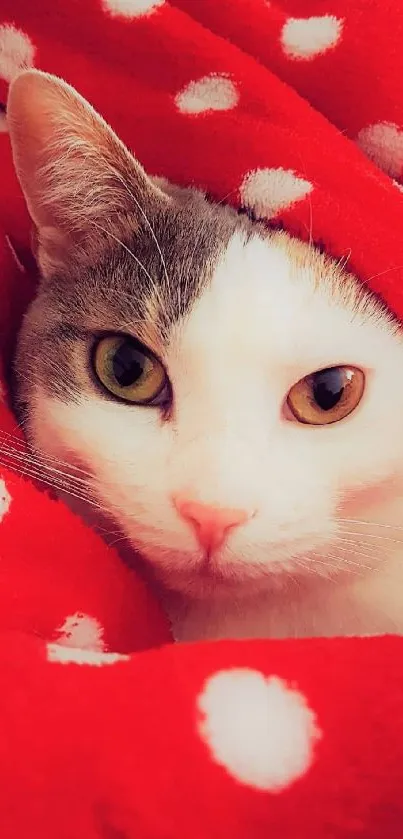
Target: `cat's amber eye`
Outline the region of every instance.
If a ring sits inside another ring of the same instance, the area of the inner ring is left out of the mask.
[[[140,405],[152,405],[161,404],[167,391],[168,381],[163,365],[153,354],[134,339],[129,336],[119,335],[112,335],[101,338],[94,347],[93,354],[93,366],[97,379],[110,394],[129,403]]]
[[[320,370],[302,379],[291,388],[287,398],[287,405],[293,416],[298,422],[311,425],[324,425],[334,423],[343,419],[353,412],[360,402],[364,393],[365,383],[364,373],[356,367],[338,366]]]

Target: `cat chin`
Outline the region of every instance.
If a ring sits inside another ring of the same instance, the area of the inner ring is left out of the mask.
[[[295,573],[290,572],[268,572],[252,579],[243,577],[233,578],[214,575],[180,574],[170,571],[165,572],[146,561],[149,570],[145,574],[161,597],[162,602],[178,600],[184,602],[203,603],[214,602],[226,604],[239,604],[239,608],[262,597],[279,596],[288,596],[287,592],[294,593],[320,589],[330,577],[335,578],[335,572],[314,577],[310,574],[301,574],[300,570]],[[341,570],[337,575],[340,583],[347,575]]]
[[[267,593],[283,591],[291,586],[312,584],[312,570],[308,567],[301,567],[301,558],[280,559],[259,565],[241,559],[233,560],[214,559],[207,561],[198,555],[160,549],[152,550],[139,546],[138,542],[131,542],[133,554],[141,558],[146,574],[156,585],[166,591],[195,600],[216,599],[233,599],[241,601]],[[316,570],[315,576],[317,581],[336,576],[334,571],[322,564]],[[337,575],[342,576],[343,572],[338,570]]]
[[[177,574],[170,572],[156,571],[155,565],[152,569],[153,578],[158,587],[162,588],[165,592],[182,596],[190,600],[227,600],[252,598],[263,591],[275,590],[280,585],[285,584],[276,581],[274,574],[269,583],[268,578],[249,580],[219,576],[213,573],[209,574]]]

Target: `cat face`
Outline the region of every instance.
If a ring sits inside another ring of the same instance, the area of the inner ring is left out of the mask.
[[[15,362],[17,402],[33,446],[44,458],[44,470],[50,456],[80,469],[81,484],[139,551],[166,586],[197,596],[255,590],[291,575],[341,573],[350,559],[345,522],[381,519],[401,495],[403,480],[403,390],[398,385],[403,356],[402,338],[390,316],[343,269],[315,250],[283,234],[270,232],[228,209],[208,203],[201,194],[152,183],[101,120],[66,85],[31,71],[13,83],[8,110],[16,165],[37,231],[38,257],[43,277],[37,296],[25,318]],[[86,177],[76,175],[86,166]]]

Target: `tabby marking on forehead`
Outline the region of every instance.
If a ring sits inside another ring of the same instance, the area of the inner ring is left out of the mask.
[[[30,382],[40,377],[49,393],[70,399],[74,392],[81,392],[85,360],[92,337],[103,332],[120,332],[134,335],[162,359],[173,327],[177,321],[186,317],[197,298],[209,284],[215,267],[233,231],[238,229],[248,234],[248,225],[231,210],[221,212],[198,195],[193,198],[188,194],[186,205],[149,217],[159,244],[158,250],[147,226],[143,226],[135,237],[127,220],[122,219],[120,235],[108,241],[101,240],[98,249],[86,265],[80,260],[76,264],[73,250],[70,260],[43,284],[32,307],[27,330],[21,337],[21,353],[26,343],[39,345],[44,350],[35,362],[26,354],[25,363],[31,370]]]

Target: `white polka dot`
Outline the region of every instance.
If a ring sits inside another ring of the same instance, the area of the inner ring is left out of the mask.
[[[283,27],[281,35],[281,44],[286,55],[290,58],[298,60],[308,60],[317,56],[336,46],[341,36],[343,25],[343,20],[332,15],[326,15],[308,18],[291,18],[287,20]]]
[[[360,148],[367,156],[372,161],[387,174],[394,178],[398,177],[402,173],[403,165],[403,131],[396,124],[387,122],[382,122],[367,126],[360,131],[357,136],[356,141]]]
[[[11,502],[11,497],[6,487],[5,481],[2,479],[0,479],[0,523],[9,510]]]
[[[238,91],[234,83],[227,77],[223,75],[211,74],[189,83],[182,91],[178,93],[175,100],[178,108],[182,113],[197,114],[209,111],[217,111],[228,110],[234,108],[238,102],[239,96]]]
[[[261,672],[245,668],[222,671],[212,676],[207,682],[198,700],[198,707],[202,715],[198,730],[216,762],[226,768],[232,777],[246,785],[262,790],[279,792],[305,773],[313,760],[313,747],[320,734],[316,724],[315,715],[308,706],[302,694],[290,688],[278,677],[265,678]]]
[[[281,210],[304,198],[312,191],[313,187],[310,182],[298,176],[293,171],[280,168],[275,169],[268,168],[254,170],[247,174],[240,188],[240,194],[243,205],[253,211],[257,218],[271,218]]]
[[[47,657],[49,662],[64,663],[62,664],[74,663],[80,665],[100,666],[112,665],[118,662],[128,660],[129,656],[116,653],[100,652],[63,646],[56,643],[47,643]]]
[[[103,0],[104,8],[113,16],[120,16],[128,18],[134,18],[146,16],[151,14],[164,4],[166,0]]]
[[[106,649],[103,640],[103,628],[99,622],[94,618],[79,612],[67,617],[63,625],[57,630],[58,634],[58,644],[66,647],[77,648],[84,650],[102,652]]]
[[[34,61],[35,49],[29,37],[21,31],[12,26],[4,25],[0,27],[0,77],[6,81],[11,82],[15,76],[24,69],[31,67]]]
[[[401,192],[403,192],[403,185],[397,181],[395,180],[393,180],[393,183],[396,188]]]

